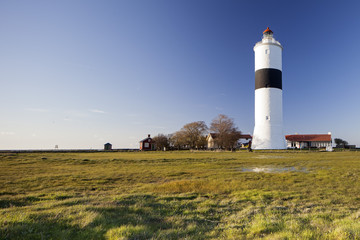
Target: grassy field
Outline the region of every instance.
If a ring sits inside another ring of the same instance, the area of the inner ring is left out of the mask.
[[[226,152],[222,153],[210,152],[153,152],[43,153],[0,153],[0,239],[258,239],[360,239],[360,152],[282,152]]]

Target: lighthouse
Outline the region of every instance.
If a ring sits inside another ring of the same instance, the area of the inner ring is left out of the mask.
[[[255,45],[253,49],[255,53],[255,125],[253,134],[252,147],[254,149],[285,149],[285,141],[283,133],[282,98],[282,45],[273,37],[273,33],[268,27],[263,33],[262,40]]]

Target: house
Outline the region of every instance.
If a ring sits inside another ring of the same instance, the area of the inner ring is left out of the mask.
[[[217,144],[215,142],[216,137],[217,139],[217,134],[215,133],[209,133],[206,138],[207,144],[207,148],[209,149],[213,149],[218,148]]]
[[[140,141],[140,150],[143,151],[154,150],[156,149],[155,144],[155,143],[150,136],[150,134],[148,134],[148,137]]]
[[[209,133],[206,138],[207,144],[207,148],[210,149],[217,149],[218,147],[218,146],[215,139],[217,138],[218,134],[216,133]],[[242,146],[246,145],[250,143],[252,139],[252,136],[249,134],[241,134],[237,144],[238,146]]]
[[[287,147],[290,148],[331,148],[332,144],[331,132],[327,134],[304,134],[286,135],[285,138],[287,143]]]
[[[104,150],[107,151],[111,151],[112,149],[112,144],[108,143],[104,144]]]

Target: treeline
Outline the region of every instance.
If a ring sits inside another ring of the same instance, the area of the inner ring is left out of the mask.
[[[209,128],[204,121],[198,121],[185,124],[180,130],[174,133],[166,135],[164,134],[158,134],[157,136],[153,137],[153,141],[155,141],[157,150],[172,149],[182,150],[183,149],[207,149],[207,140],[206,138],[209,132],[213,133],[217,136],[215,137],[214,142],[218,148],[223,149],[232,149],[236,147],[237,143],[241,136],[241,133],[235,125],[233,120],[225,115],[221,114],[214,118],[211,123]]]
[[[351,145],[346,141],[340,138],[335,138],[334,141],[336,145],[336,148],[352,149],[356,148],[356,145]]]

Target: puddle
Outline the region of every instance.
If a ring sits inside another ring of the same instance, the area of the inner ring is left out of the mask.
[[[280,158],[284,158],[284,156],[270,155],[257,155],[259,156],[255,156],[254,158],[261,159],[273,159]]]
[[[244,172],[252,172],[261,173],[259,172],[268,173],[276,173],[293,172],[298,172],[309,173],[309,172],[306,168],[302,168],[288,167],[256,167],[252,168],[241,168],[241,171]]]

